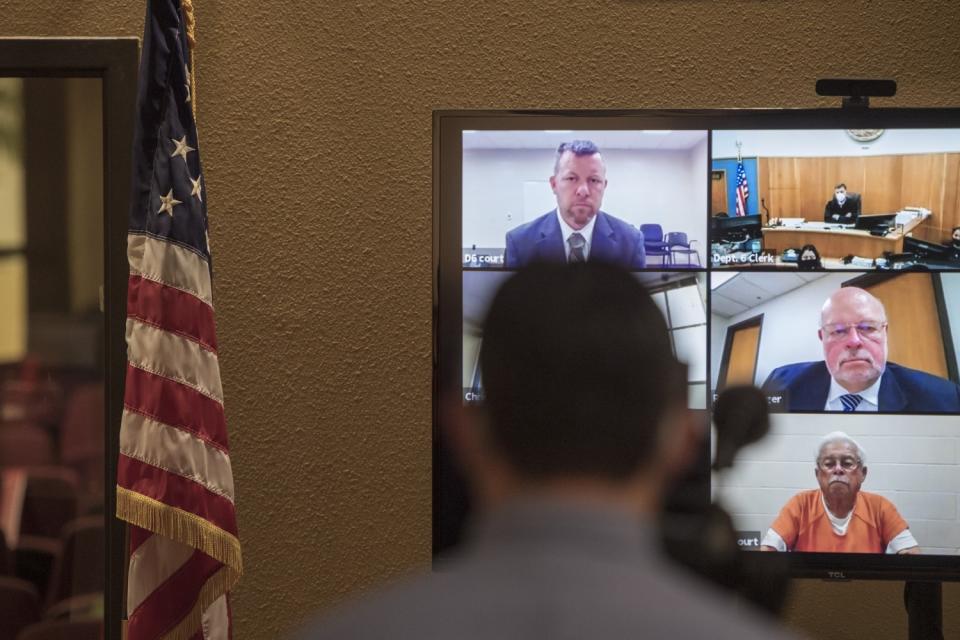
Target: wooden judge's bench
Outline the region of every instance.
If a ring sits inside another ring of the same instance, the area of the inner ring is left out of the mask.
[[[820,222],[787,222],[782,226],[766,227],[762,229],[764,250],[774,250],[779,255],[788,248],[799,249],[805,245],[815,245],[822,258],[840,258],[851,255],[867,258],[879,258],[886,252],[903,253],[903,239],[918,226],[929,224],[932,214],[925,214],[908,221],[883,236],[872,236],[869,231]]]

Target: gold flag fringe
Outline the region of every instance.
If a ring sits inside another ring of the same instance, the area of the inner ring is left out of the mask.
[[[134,525],[182,543],[199,550],[229,567],[235,577],[230,586],[240,579],[242,572],[242,554],[239,540],[233,535],[196,515],[168,505],[143,495],[118,486],[117,491],[117,517]]]
[[[239,577],[232,575],[233,571],[230,567],[224,566],[207,581],[202,587],[198,598],[193,608],[188,615],[178,622],[176,626],[162,636],[160,640],[190,640],[202,626],[202,615],[216,600],[229,591]]]
[[[190,52],[190,98],[191,108],[195,121],[197,116],[196,79],[196,72],[194,52],[196,45],[196,22],[193,4],[193,0],[181,0],[182,7],[186,28],[186,36]]]

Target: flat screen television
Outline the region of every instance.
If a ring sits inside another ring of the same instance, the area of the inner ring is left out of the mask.
[[[952,228],[960,225],[960,109],[777,110],[643,111],[439,111],[434,113],[434,507],[433,548],[437,554],[457,542],[470,502],[438,423],[440,397],[460,396],[464,403],[483,403],[483,381],[477,362],[485,310],[498,285],[532,255],[565,259],[563,245],[530,247],[529,237],[548,238],[558,202],[550,183],[558,146],[576,140],[590,140],[601,152],[607,171],[601,211],[637,232],[646,252],[622,260],[648,288],[665,316],[676,356],[688,365],[688,406],[708,416],[714,395],[728,386],[747,383],[762,388],[773,414],[769,436],[741,452],[734,470],[721,474],[703,470],[704,485],[690,487],[690,496],[719,503],[730,513],[744,548],[757,549],[782,508],[798,493],[817,488],[813,467],[821,437],[842,430],[861,443],[870,470],[862,489],[888,499],[902,515],[920,546],[921,554],[788,551],[792,575],[804,577],[960,580],[960,423],[955,396],[960,376],[960,268],[902,272],[893,258],[920,244],[948,244]],[[850,285],[865,289],[884,304],[883,326],[821,325],[821,306],[837,291]],[[830,370],[849,365],[884,372],[863,406],[844,413],[834,392]],[[840,184],[859,197],[863,215],[886,214],[894,230],[882,236],[831,221]],[[878,339],[848,359],[830,341],[865,332]],[[819,260],[815,269],[799,269],[797,255],[806,255],[812,246]],[[728,233],[741,227],[750,231],[746,243]],[[757,552],[751,561],[762,563],[768,554]],[[716,260],[719,250],[733,259]]]

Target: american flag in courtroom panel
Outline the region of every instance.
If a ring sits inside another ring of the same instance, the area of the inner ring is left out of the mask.
[[[131,524],[127,594],[128,640],[209,640],[232,637],[228,593],[240,578],[242,564],[215,332],[205,190],[191,92],[191,60],[187,39],[188,21],[179,0],[148,0],[139,81],[128,242],[129,276],[126,333],[128,358],[117,477],[117,516]]]
[[[736,179],[737,188],[736,191],[736,209],[735,211],[737,216],[743,216],[747,215],[747,200],[749,196],[749,188],[744,165],[742,160],[738,160]]]

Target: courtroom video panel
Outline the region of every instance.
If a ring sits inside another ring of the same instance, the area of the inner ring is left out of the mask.
[[[730,514],[741,548],[754,551],[945,555],[960,555],[960,516],[958,512],[960,463],[956,446],[960,433],[955,416],[916,416],[907,421],[896,415],[853,413],[842,416],[772,414],[767,437],[740,450],[733,468],[712,474],[712,499]]]
[[[665,318],[675,357],[687,365],[688,395],[688,406],[693,409],[707,409],[707,334],[706,273],[696,271],[648,272],[634,274],[646,287]],[[464,404],[475,404],[483,402],[483,384],[479,361],[483,336],[482,329],[488,308],[497,290],[512,274],[508,272],[480,271],[463,271],[463,327],[462,382]]]
[[[772,413],[831,413],[942,414],[954,416],[960,412],[960,389],[958,376],[960,345],[960,274],[953,272],[879,273],[760,271],[713,271],[710,280],[711,382],[714,393],[743,383],[761,388]]]
[[[842,130],[713,130],[710,175],[710,264],[716,268],[782,268],[786,269],[939,270],[960,269],[960,198],[957,191],[960,172],[960,129],[908,129]]]
[[[707,131],[634,130],[630,131],[470,131],[463,131],[462,196],[462,266],[466,269],[516,269],[536,261],[572,262],[589,260],[611,262],[627,269],[704,269],[707,263],[707,182],[703,173],[709,162]]]

